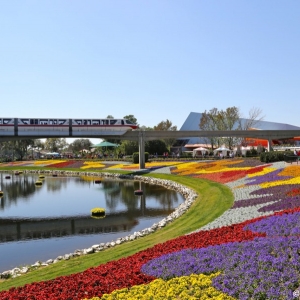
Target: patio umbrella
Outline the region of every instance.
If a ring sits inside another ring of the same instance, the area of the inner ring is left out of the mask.
[[[200,151],[201,151],[201,153],[202,155],[207,152],[208,152],[208,149],[203,147],[199,147],[193,150],[193,156],[196,156],[197,152]]]
[[[111,143],[106,141],[102,141],[101,143],[94,145],[91,146],[91,148],[102,147],[117,147],[120,145],[113,143]]]
[[[214,154],[216,154],[218,152],[223,152],[221,153],[225,156],[227,156],[227,153],[230,152],[231,152],[231,150],[223,146],[221,147],[220,147],[214,150]]]
[[[105,141],[102,141],[101,143],[91,146],[91,148],[100,148],[104,147],[106,152],[107,148],[108,147],[115,147],[113,148],[120,146],[117,144]]]

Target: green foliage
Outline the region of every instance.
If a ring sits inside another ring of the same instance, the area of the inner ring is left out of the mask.
[[[67,143],[65,138],[47,138],[44,144],[46,150],[50,151],[51,152],[58,152],[62,151],[67,147]]]
[[[249,157],[254,157],[258,156],[258,151],[254,148],[252,147],[251,149],[246,151],[246,155],[244,156]]]
[[[153,129],[157,131],[175,131],[177,130],[177,126],[175,125],[173,126],[171,121],[167,119],[166,121],[161,121],[156,127],[155,125]],[[169,151],[171,146],[176,142],[176,139],[171,138],[169,139],[163,139],[164,142],[167,148],[167,151]],[[157,150],[156,152],[158,152]]]
[[[139,150],[139,147],[138,142],[134,141],[124,140],[118,148],[118,151],[126,155],[131,155]]]
[[[74,142],[70,144],[70,149],[71,147],[72,151],[76,153],[82,151],[84,149],[85,149],[89,150],[92,145],[92,143],[89,139],[85,139],[81,138],[83,139],[77,139],[73,141]]]
[[[146,151],[154,155],[154,154],[158,153],[156,154],[160,155],[165,152],[168,152],[167,146],[165,142],[166,141],[160,140],[154,140],[150,141],[147,141],[145,144],[145,151]]]
[[[125,115],[123,118],[128,120],[137,125],[139,125],[137,121],[137,119],[134,115],[130,114],[131,115]]]
[[[284,161],[286,160],[286,156],[293,156],[293,153],[290,151],[283,151],[285,152],[279,151],[271,151],[269,152],[262,152],[260,155],[260,161],[263,162],[267,163],[272,162],[280,161]]]
[[[135,154],[134,152],[132,156],[133,162],[134,164],[138,164],[139,162],[139,152],[135,152]],[[147,152],[145,152],[145,162],[148,162],[149,157],[149,153]]]
[[[183,152],[182,155],[183,158],[192,158],[192,153]]]

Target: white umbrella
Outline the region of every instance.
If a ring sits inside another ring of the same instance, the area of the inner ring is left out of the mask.
[[[203,147],[199,147],[193,150],[193,157],[195,157],[196,156],[198,151],[202,151],[201,152],[203,156],[207,151],[208,153],[208,149],[207,149]]]
[[[216,154],[218,152],[222,152],[223,156],[227,156],[227,152],[230,152],[231,150],[225,147],[220,147],[214,150],[214,154]]]

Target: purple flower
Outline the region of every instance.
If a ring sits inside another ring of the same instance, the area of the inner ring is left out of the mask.
[[[141,271],[149,275],[166,279],[200,273],[208,274],[222,270],[222,274],[213,279],[213,286],[217,289],[233,297],[240,299],[292,299],[292,293],[299,286],[300,276],[300,261],[299,257],[300,241],[299,237],[300,231],[300,213],[293,213],[295,214],[268,217],[246,226],[244,230],[250,230],[262,232],[266,232],[267,238],[257,238],[251,241],[243,242],[235,242],[198,249],[188,249],[173,253],[168,254],[152,260],[142,266]]]
[[[269,173],[259,176],[252,177],[247,179],[247,181],[250,181],[245,185],[255,185],[263,183],[276,181],[285,180],[286,180],[294,177],[290,176],[278,176],[278,174],[284,169],[282,168]]]

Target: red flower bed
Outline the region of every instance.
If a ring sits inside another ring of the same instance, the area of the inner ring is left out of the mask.
[[[81,273],[59,277],[55,279],[47,281],[28,284],[23,287],[16,288],[12,288],[8,291],[0,292],[0,299],[10,300],[11,299],[51,299],[55,300],[92,298],[96,296],[100,297],[105,293],[110,293],[115,290],[123,288],[150,282],[155,278],[147,275],[140,272],[141,266],[152,259],[168,253],[190,248],[199,248],[231,242],[238,242],[249,241],[258,236],[264,237],[266,235],[243,230],[246,225],[255,222],[264,218],[263,216],[255,219],[238,224],[179,237],[140,252],[128,257],[106,263],[94,268],[91,268]],[[297,208],[275,213],[274,215],[280,215],[288,213],[299,212],[300,208]]]
[[[198,174],[191,176],[197,178],[201,178],[210,180],[225,184],[226,183],[240,179],[248,175],[249,174],[253,174],[259,172],[261,172],[264,168],[270,166],[268,165],[263,165],[265,166],[260,166],[256,167],[246,170],[237,170],[218,172],[206,174]]]
[[[155,278],[142,274],[140,271],[141,266],[150,260],[165,254],[189,248],[198,248],[225,243],[238,241],[238,242],[251,240],[255,237],[264,235],[243,230],[244,226],[262,218],[260,218],[239,224],[201,232],[179,237],[140,252],[128,257],[106,263],[94,268],[91,268],[81,273],[60,277],[47,281],[28,284],[23,287],[16,288],[12,288],[8,291],[0,292],[0,299],[50,299],[54,300],[59,299],[77,299],[90,298],[96,296],[100,297],[105,293],[110,293],[114,290],[150,282]]]
[[[84,163],[80,161],[80,162],[73,160],[75,161],[69,160],[71,161],[59,162],[61,163],[51,164],[46,167],[57,168],[80,168],[83,164]]]
[[[286,195],[290,197],[294,197],[295,196],[300,195],[300,188],[296,188],[296,189],[291,190],[293,191],[289,191]]]

